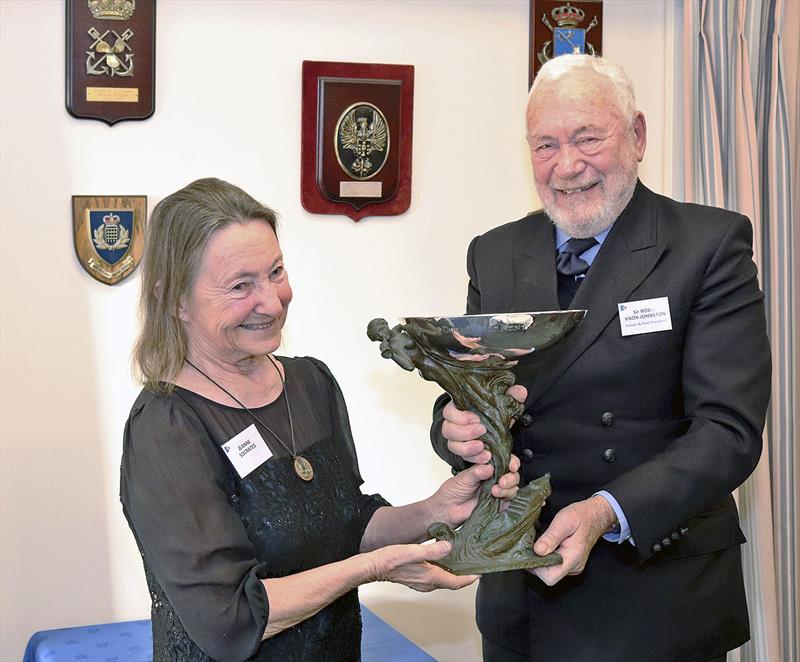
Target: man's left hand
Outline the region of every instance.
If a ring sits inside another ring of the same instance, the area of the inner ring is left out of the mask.
[[[596,494],[588,499],[571,504],[558,512],[550,525],[539,537],[534,545],[534,552],[541,556],[556,552],[562,556],[563,564],[548,567],[532,569],[531,572],[540,578],[545,584],[552,586],[568,575],[578,575],[584,570],[589,554],[599,538],[610,529],[616,521],[615,513],[606,499]]]

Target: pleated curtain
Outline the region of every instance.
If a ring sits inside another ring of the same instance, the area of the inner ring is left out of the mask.
[[[674,138],[675,198],[737,210],[751,218],[754,230],[754,254],[766,300],[767,321],[773,355],[772,397],[764,439],[764,450],[760,465],[736,494],[747,544],[743,547],[743,562],[752,633],[751,642],[728,655],[729,662],[780,662],[800,659],[799,627],[798,536],[800,514],[797,503],[800,460],[796,438],[800,408],[798,327],[800,282],[800,173],[798,163],[800,24],[800,0],[678,0],[674,6],[675,63]]]

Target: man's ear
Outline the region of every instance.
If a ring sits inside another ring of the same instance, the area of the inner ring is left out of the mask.
[[[646,121],[644,115],[641,111],[636,111],[633,122],[634,138],[634,142],[636,149],[637,159],[640,163],[643,159],[647,142],[646,137]]]

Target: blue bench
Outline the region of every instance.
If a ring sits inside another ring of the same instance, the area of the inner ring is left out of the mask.
[[[49,630],[37,632],[29,639],[22,662],[152,662],[152,634],[149,620],[133,621]],[[362,652],[362,662],[435,662],[435,660],[372,612],[362,605],[361,612],[363,621]]]

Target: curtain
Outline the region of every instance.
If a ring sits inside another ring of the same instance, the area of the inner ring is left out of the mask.
[[[800,4],[797,0],[682,0],[675,5],[675,37],[674,162],[680,164],[674,185],[675,197],[738,211],[750,217],[754,230],[754,254],[766,300],[767,321],[773,355],[772,397],[764,438],[764,454],[754,474],[738,489],[737,499],[748,544],[743,547],[743,564],[753,639],[727,657],[731,662],[800,660],[797,562],[799,515],[797,503],[800,455],[794,442],[800,408],[798,385],[798,329],[800,281],[800,227],[796,220],[800,207],[800,174],[798,167]]]

